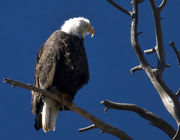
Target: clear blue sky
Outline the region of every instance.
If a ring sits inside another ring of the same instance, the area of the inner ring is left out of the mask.
[[[1,44],[0,59],[0,79],[7,77],[32,84],[34,79],[34,70],[36,55],[40,47],[54,31],[60,28],[64,21],[71,17],[75,17],[82,16],[90,19],[91,23],[95,29],[95,37],[91,39],[90,36],[86,36],[85,43],[89,62],[90,72],[90,80],[89,84],[79,91],[74,101],[78,105],[82,107],[103,120],[119,128],[127,133],[136,140],[150,140],[155,139],[168,140],[169,138],[160,130],[148,124],[148,122],[131,112],[124,111],[110,110],[106,113],[103,112],[104,108],[100,103],[101,100],[106,99],[118,102],[134,103],[143,107],[162,117],[176,128],[175,122],[163,106],[157,93],[144,72],[138,72],[133,75],[128,71],[134,66],[139,64],[130,43],[130,18],[113,7],[105,0],[10,0],[0,0],[0,40]],[[90,140],[94,139],[113,140],[117,138],[108,134],[100,134],[100,130],[96,129],[82,133],[77,132],[78,128],[90,125],[90,122],[74,112],[60,112],[58,117],[56,129],[55,133],[44,133],[42,131],[35,131],[33,127],[34,123],[34,117],[31,112],[31,95],[30,91],[19,88],[13,88],[1,82],[0,87],[1,98],[0,107],[0,139],[3,140],[61,140]],[[169,40],[174,40],[180,50],[180,41],[179,37],[180,29],[180,8],[179,10],[180,0],[169,1],[161,14],[163,18],[162,22],[164,42],[166,53],[167,63],[173,67],[166,69],[164,76],[164,80],[175,93],[180,86],[180,71],[173,50],[168,46]],[[148,49],[155,46],[155,41],[151,9],[148,0],[140,5],[139,31],[143,31],[143,34],[138,38],[142,49]],[[155,55],[145,56],[155,67],[156,63]],[[130,0],[126,1],[118,0],[118,2],[130,9],[131,5],[129,4]]]

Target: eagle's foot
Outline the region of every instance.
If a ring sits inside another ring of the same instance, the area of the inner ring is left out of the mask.
[[[66,93],[62,93],[61,95],[62,97],[62,101],[65,102],[71,103],[72,101],[71,97],[67,94]],[[70,109],[66,109],[68,108],[64,105],[63,104],[61,108],[63,109],[61,110],[68,110]]]

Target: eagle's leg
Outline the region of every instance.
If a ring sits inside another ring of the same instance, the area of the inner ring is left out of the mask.
[[[70,96],[68,95],[70,94],[62,93],[61,94],[63,102],[70,102],[68,103],[72,102],[72,100]],[[61,108],[63,111],[68,109],[67,108],[67,107],[63,105],[62,106]]]

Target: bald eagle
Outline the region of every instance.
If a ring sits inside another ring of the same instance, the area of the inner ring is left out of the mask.
[[[73,101],[74,97],[78,91],[80,89],[86,84],[88,83],[89,79],[89,74],[88,63],[86,53],[84,46],[84,36],[90,33],[94,36],[94,29],[91,25],[89,20],[85,18],[81,17],[75,17],[77,18],[72,18],[68,20],[62,25],[61,29],[54,32],[43,45],[40,49],[38,53],[37,58],[35,69],[35,80],[34,84],[35,86],[45,90],[55,92],[56,94],[60,94],[70,101]],[[41,96],[41,94],[36,93],[32,91],[32,111],[35,116],[35,124],[34,126],[36,130],[43,128],[44,132],[55,131],[56,122],[58,111],[68,109],[61,104],[56,101],[46,97]]]

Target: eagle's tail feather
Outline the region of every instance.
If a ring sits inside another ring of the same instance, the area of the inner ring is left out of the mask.
[[[51,108],[50,118],[52,118],[48,121],[50,121],[50,129],[53,131],[55,131],[56,123],[58,112],[57,105],[55,108]]]
[[[38,113],[35,120],[34,128],[37,130],[41,129],[42,127],[42,117],[41,113]]]
[[[56,121],[58,113],[58,109],[59,110],[57,106],[57,102],[51,99],[45,98],[44,101],[44,103],[42,111],[42,125],[44,132],[47,132],[51,130],[51,131],[55,131]]]

